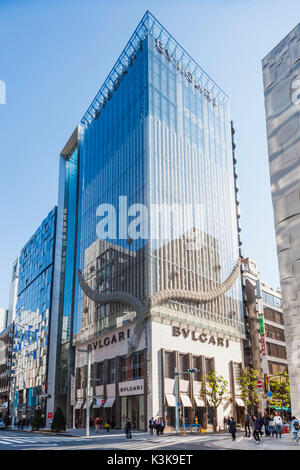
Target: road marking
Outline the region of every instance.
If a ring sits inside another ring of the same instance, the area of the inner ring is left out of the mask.
[[[65,450],[96,449],[100,448],[104,450],[147,450],[158,449],[168,447],[173,444],[176,445],[184,444],[188,444],[192,442],[199,442],[200,445],[202,442],[206,442],[210,440],[215,439],[216,436],[208,436],[198,437],[196,436],[192,438],[190,436],[180,437],[175,436],[168,439],[164,439],[155,441],[146,439],[136,439],[124,441],[114,442],[109,443],[97,442],[84,445],[57,446],[57,450]],[[46,446],[41,450],[47,450]],[[219,435],[217,439],[220,439]]]

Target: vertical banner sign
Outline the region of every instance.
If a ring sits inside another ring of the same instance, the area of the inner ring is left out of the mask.
[[[265,334],[264,327],[264,322],[263,315],[260,315],[259,318],[259,322],[260,334],[263,335]]]
[[[70,398],[71,406],[74,406],[75,404],[75,388],[76,390],[75,383],[75,377],[72,373],[71,376],[71,396]]]
[[[261,342],[262,354],[265,355],[266,355],[265,342],[265,335],[261,335]]]
[[[262,314],[261,316],[260,314],[259,319],[259,326],[261,338],[261,342],[262,354],[265,355],[266,355],[265,340],[264,320],[263,315]]]

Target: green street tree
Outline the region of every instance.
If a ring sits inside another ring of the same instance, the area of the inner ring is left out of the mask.
[[[32,430],[39,430],[39,429],[44,427],[44,420],[42,416],[42,412],[40,409],[36,409],[34,413],[34,416],[32,422]]]
[[[283,408],[283,407],[290,408],[290,387],[288,374],[284,371],[276,376],[269,377],[269,384],[271,393],[272,391],[272,396],[269,403],[270,407],[274,407]]]
[[[260,400],[259,394],[257,390],[257,380],[258,376],[255,370],[249,367],[244,368],[246,369],[242,369],[241,374],[237,378],[237,382],[239,386],[240,390],[240,395],[245,404],[246,407],[250,407],[252,415],[255,413],[254,409],[258,404]]]
[[[202,386],[200,392],[200,397],[206,402],[208,406],[212,407],[214,411],[213,426],[213,430],[216,431],[217,429],[217,410],[220,404],[225,400],[229,400],[228,385],[228,381],[221,376],[217,376],[215,372],[210,372],[202,378]]]
[[[51,430],[57,432],[65,431],[66,427],[66,423],[64,415],[62,409],[59,407],[58,407],[54,415],[53,421],[51,426]]]

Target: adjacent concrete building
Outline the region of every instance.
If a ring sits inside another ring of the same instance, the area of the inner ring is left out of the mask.
[[[269,159],[272,196],[282,297],[282,304],[285,328],[285,333],[291,392],[291,398],[292,414],[299,416],[300,412],[300,23],[262,60]]]
[[[8,310],[6,309],[0,308],[0,332],[6,328],[7,327],[8,317]]]
[[[256,262],[246,257],[243,261],[244,270],[243,273],[244,295],[245,315],[245,324],[247,339],[245,342],[245,365],[249,365],[257,371],[260,378],[263,378],[264,372],[269,376],[276,375],[288,369],[288,363],[286,355],[285,331],[281,299],[281,292],[272,288],[261,277],[258,271]],[[259,302],[260,298],[262,302],[262,310],[260,313]],[[264,369],[264,359],[267,367]]]
[[[13,348],[13,325],[9,326],[0,332],[0,415],[3,419],[9,412],[9,400],[11,377],[12,362]]]

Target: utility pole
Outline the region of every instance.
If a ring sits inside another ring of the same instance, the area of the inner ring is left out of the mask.
[[[14,429],[15,413],[15,401],[16,383],[16,377],[14,376],[15,377],[11,377],[11,382],[13,381],[14,383],[12,393],[12,398],[11,415],[11,427],[12,431]]]
[[[87,377],[86,398],[86,436],[90,436],[90,422],[89,424],[90,418],[90,391],[91,371],[91,350],[89,349],[85,350],[81,349],[78,349],[79,352],[83,352],[88,354],[88,364]]]
[[[175,399],[176,401],[175,406],[175,410],[176,428],[176,432],[177,434],[179,430],[178,423],[178,376],[177,369],[175,366],[174,370],[175,386]]]

